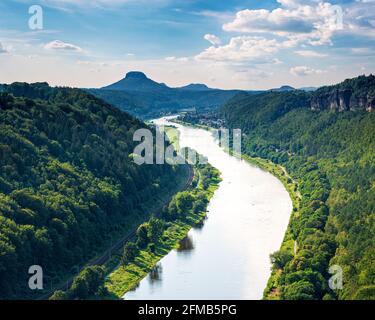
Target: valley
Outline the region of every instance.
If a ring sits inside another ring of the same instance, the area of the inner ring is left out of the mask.
[[[158,125],[175,125],[179,131],[179,143],[181,147],[190,147],[206,157],[209,163],[220,171],[222,181],[213,195],[208,206],[207,217],[199,227],[191,230],[184,241],[157,264],[155,271],[147,275],[134,290],[124,294],[124,300],[191,299],[261,299],[267,280],[270,275],[270,264],[269,255],[280,247],[292,210],[292,203],[282,183],[270,174],[246,162],[229,155],[219,147],[209,131],[188,127],[170,121],[166,117],[152,122]]]
[[[298,303],[315,318],[331,313],[334,318],[352,308],[351,300],[375,301],[375,0],[210,0],[40,0],[8,0],[0,2],[0,307],[14,316],[19,311],[50,316],[72,314],[71,306],[86,306],[99,317],[115,311],[129,319],[214,317],[218,319],[254,316],[254,312],[274,318],[286,311],[286,316],[295,315]]]
[[[264,92],[238,92],[214,107],[185,110],[173,124],[168,117],[155,120],[155,124],[176,127],[180,133],[171,133],[170,142],[175,146],[192,148],[208,159],[210,165],[196,168],[192,186],[181,192],[187,185],[186,165],[135,165],[132,154],[137,143],[131,139],[138,128],[155,128],[82,90],[66,88],[53,88],[44,83],[2,85],[0,95],[1,117],[1,173],[0,182],[3,266],[0,276],[4,297],[40,298],[21,288],[27,276],[20,271],[33,261],[46,266],[46,280],[57,290],[50,299],[120,299],[126,292],[125,299],[185,299],[223,297],[230,299],[371,299],[374,294],[374,271],[371,258],[374,254],[373,201],[375,139],[373,130],[374,76],[363,76],[335,85],[308,91],[289,88]],[[220,148],[206,129],[211,127],[242,130],[242,161],[227,154]],[[164,86],[151,83],[151,87],[140,87],[139,95],[147,106],[147,94],[153,97],[156,91],[170,90]],[[345,288],[330,288],[331,268],[343,271]],[[180,89],[207,93],[215,90],[201,85],[193,85]],[[157,113],[142,113],[143,117],[172,113],[172,109],[158,109]],[[126,82],[137,77],[144,81],[145,75],[131,73]],[[17,261],[13,279],[7,275],[15,260]],[[203,280],[211,290],[198,291]],[[120,90],[121,83],[103,90]],[[33,247],[24,246],[29,240]],[[163,281],[164,276],[174,281]]]

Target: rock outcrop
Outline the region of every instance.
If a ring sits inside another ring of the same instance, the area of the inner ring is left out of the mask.
[[[344,111],[349,110],[353,111],[358,110],[362,110],[373,111],[375,107],[375,97],[369,94],[362,96],[355,96],[351,89],[341,90],[336,89],[331,92],[319,95],[314,95],[311,101],[311,110],[325,110],[327,109],[339,111]]]
[[[371,112],[375,110],[375,77],[371,75],[367,77],[363,76],[353,79],[347,80],[341,84],[329,87],[324,87],[317,90],[313,95],[311,101],[311,110],[328,110],[343,111],[352,110],[350,111],[365,110]]]

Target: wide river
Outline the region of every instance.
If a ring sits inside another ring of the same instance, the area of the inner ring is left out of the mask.
[[[280,181],[267,172],[229,155],[220,148],[210,132],[201,129],[174,124],[180,132],[180,146],[193,148],[208,158],[208,162],[221,171],[223,180],[210,202],[208,209],[208,217],[203,226],[191,230],[179,249],[171,252],[161,260],[156,268],[145,278],[140,283],[137,289],[124,295],[125,299],[149,300],[180,299],[261,299],[270,274],[270,254],[279,249],[287,227],[292,208],[290,197]],[[153,121],[158,125],[169,125],[167,117]]]

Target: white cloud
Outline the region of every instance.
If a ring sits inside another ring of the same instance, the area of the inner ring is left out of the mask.
[[[276,1],[285,7],[292,7],[290,8],[296,7],[302,5],[308,5],[314,3],[323,2],[320,0],[278,0]]]
[[[180,57],[178,58],[174,56],[171,56],[167,57],[163,60],[168,61],[172,61],[185,62],[189,61],[189,58],[187,57]]]
[[[374,4],[375,0],[358,0],[350,2],[346,1],[336,5],[327,0],[277,0],[281,7],[272,10],[262,9],[252,10],[248,9],[237,12],[235,18],[231,21],[223,25],[224,30],[230,32],[236,32],[252,34],[260,33],[269,37],[273,36],[281,42],[285,48],[292,48],[302,45],[306,46],[333,45],[334,35],[375,39],[375,8]]]
[[[176,60],[176,57],[174,56],[168,56],[170,57],[166,57],[165,60],[168,61],[172,61]]]
[[[297,0],[278,0],[276,1],[286,7],[294,7],[301,2]]]
[[[310,1],[305,5],[305,1],[279,0],[282,6],[273,10],[260,9],[258,10],[250,10],[248,9],[237,12],[235,19],[233,21],[223,25],[223,30],[231,32],[254,33],[269,33],[287,38],[290,46],[294,46],[299,43],[304,42],[313,45],[331,44],[331,38],[335,31],[341,30],[342,26],[341,21],[341,12],[338,7],[326,2],[320,2],[318,3]]]
[[[0,54],[7,53],[8,53],[8,50],[4,47],[2,43],[0,41]]]
[[[232,18],[233,16],[234,15],[230,12],[223,12],[207,10],[202,10],[204,11],[200,11],[190,12],[193,14],[200,16],[208,17],[209,18],[213,18],[221,20],[228,20]]]
[[[317,12],[319,3],[332,0],[309,1],[297,0],[279,0],[281,11],[278,15],[267,9],[265,22],[255,17],[256,24],[244,24],[247,29],[240,34],[232,35],[233,39],[221,43],[214,45],[207,44],[207,49],[200,53],[195,58],[173,57],[147,61],[126,55],[126,51],[121,54],[121,61],[111,61],[111,56],[104,57],[108,62],[89,62],[82,61],[72,64],[71,56],[50,54],[42,46],[51,39],[49,34],[47,39],[40,33],[26,31],[24,37],[7,32],[4,38],[4,31],[0,29],[0,36],[5,46],[0,49],[13,53],[0,55],[1,82],[18,81],[48,81],[54,84],[88,87],[104,85],[122,77],[125,71],[142,70],[157,80],[176,86],[182,85],[186,82],[213,82],[212,74],[215,74],[215,87],[224,87],[228,88],[239,87],[246,89],[255,88],[271,88],[287,83],[295,87],[312,85],[316,86],[340,81],[346,78],[356,75],[365,62],[368,72],[375,72],[373,59],[366,59],[372,53],[366,48],[354,48],[358,42],[342,36],[354,36],[354,40],[375,35],[374,3],[369,3],[365,0],[358,2],[341,1],[344,11],[344,30],[337,30],[340,36],[340,48],[319,50],[308,45],[329,44],[335,40],[336,29],[331,30],[329,17],[325,18],[323,12]],[[114,1],[56,0],[41,0],[40,3],[58,3],[75,11],[93,8],[99,4],[109,10]],[[332,64],[335,57],[336,69],[324,68],[313,62],[301,62],[299,57],[320,58],[321,52],[327,53]],[[235,22],[237,17],[230,13],[225,17],[213,12],[195,13],[218,19],[216,23]],[[82,52],[78,42],[67,48],[62,44],[48,49],[62,52]],[[293,14],[304,11],[303,6],[312,7],[313,16],[302,22]],[[362,41],[360,46],[372,48],[373,43]],[[77,55],[77,58],[95,59],[95,56]],[[100,76],[94,78],[90,72],[100,72]],[[303,26],[306,30],[294,28],[292,24]],[[255,71],[237,71],[248,68],[255,68]],[[278,66],[278,58],[284,61],[283,65]],[[265,82],[263,78],[273,73]],[[202,30],[202,36],[210,30]],[[259,79],[258,83],[250,83],[255,79]],[[292,64],[287,64],[291,59],[295,59]],[[320,69],[325,69],[324,78]],[[349,64],[346,55],[351,59]],[[53,38],[60,39],[56,34]],[[30,63],[31,58],[35,59]]]
[[[247,82],[251,83],[252,82],[256,82],[256,81],[271,77],[274,74],[271,72],[267,72],[262,70],[256,69],[243,69],[245,70],[240,70],[236,71],[234,75],[232,76],[232,80],[238,82]]]
[[[290,71],[291,74],[297,76],[305,76],[309,75],[320,74],[324,72],[324,71],[318,69],[314,69],[310,67],[306,66],[297,66],[291,68]]]
[[[205,36],[204,34],[204,39],[208,41],[213,45],[220,45],[221,43],[221,39],[218,37],[212,34],[206,34]]]
[[[375,10],[374,1],[363,1],[359,3],[353,3],[346,8],[345,12],[344,21],[345,23],[343,33],[345,34],[358,36],[360,37],[375,38]]]
[[[90,66],[98,68],[111,67],[115,67],[117,65],[114,63],[102,62],[93,61],[83,60],[79,60],[75,63],[79,64],[77,65]],[[117,64],[118,67],[120,65],[118,64]]]
[[[307,50],[297,50],[299,51],[295,51],[295,53],[303,57],[310,58],[320,58],[327,57],[327,54],[320,53],[315,51]]]
[[[45,49],[50,50],[57,50],[74,52],[79,53],[83,53],[83,49],[75,45],[58,40],[55,40],[48,43],[44,46]]]
[[[374,54],[374,50],[370,48],[366,47],[361,47],[357,48],[353,48],[351,49],[352,53],[359,55],[367,55]]]
[[[271,11],[265,9],[253,10],[246,9],[238,12],[234,21],[224,24],[223,28],[225,31],[246,32],[301,32],[310,32],[313,28],[311,19],[312,11],[310,7],[302,7],[295,10],[288,10],[279,8]]]
[[[196,60],[201,60],[222,61],[226,62],[230,61],[235,62],[239,62],[250,61],[254,63],[272,63],[273,61],[271,54],[275,53],[279,50],[280,46],[277,41],[273,39],[271,40],[261,37],[242,36],[232,38],[228,44],[221,46],[211,46],[196,56]]]

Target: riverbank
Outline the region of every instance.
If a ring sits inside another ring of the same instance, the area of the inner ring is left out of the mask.
[[[132,262],[125,265],[118,266],[114,271],[110,273],[105,282],[105,286],[107,293],[103,298],[110,299],[120,299],[128,292],[136,288],[139,283],[156,265],[160,260],[172,250],[179,248],[179,244],[186,236],[191,229],[203,222],[206,216],[206,212],[208,204],[219,184],[221,180],[219,171],[209,165],[195,166],[195,178],[193,182],[193,186],[187,190],[192,197],[199,197],[200,200],[204,200],[204,207],[197,211],[192,208],[186,209],[187,214],[180,218],[170,221],[166,221],[162,235],[159,242],[155,245],[150,245],[139,251],[137,255]],[[203,170],[209,170],[211,179],[204,176]],[[207,182],[205,184],[201,183],[203,179]]]
[[[288,193],[292,201],[293,209],[290,218],[290,222],[294,217],[298,217],[300,208],[301,200],[301,196],[298,190],[298,183],[293,180],[282,166],[275,164],[268,160],[260,158],[253,158],[246,155],[242,155],[243,159],[252,164],[259,167],[275,176],[279,181],[281,181]],[[279,293],[277,289],[277,285],[281,274],[279,270],[272,270],[272,272],[265,289],[263,298],[266,300],[279,300]],[[297,245],[292,238],[290,227],[292,225],[289,223],[282,243],[280,247],[280,250],[288,252],[292,255],[294,255],[296,250]]]
[[[105,270],[105,274],[111,273],[119,264],[124,244],[134,238],[138,227],[149,219],[153,215],[158,214],[166,204],[168,204],[175,194],[183,191],[190,187],[194,178],[194,171],[191,166],[187,166],[186,173],[178,176],[175,182],[175,188],[167,190],[150,198],[150,200],[143,204],[143,208],[144,214],[140,215],[137,220],[130,220],[126,229],[119,230],[118,233],[111,235],[112,239],[111,244],[107,243],[107,250],[99,250],[101,255],[98,255],[83,266],[75,276],[71,275],[63,281],[53,290],[39,297],[38,300],[53,299],[55,298],[55,294],[58,293],[58,297],[62,292],[65,300],[69,294],[70,289],[63,291],[72,286],[74,280],[78,278],[83,271],[92,266],[103,266],[103,270]],[[92,296],[92,300],[98,297]]]
[[[289,220],[290,221],[295,217],[300,215],[301,196],[298,189],[299,187],[297,182],[293,180],[284,167],[276,164],[267,159],[250,157],[242,154],[241,158],[247,162],[268,172],[277,178],[281,182],[288,193],[292,202],[293,208]],[[272,270],[272,272],[264,292],[263,298],[269,300],[279,299],[279,293],[277,289],[278,285],[277,285],[281,274],[279,270]],[[290,227],[291,224],[289,223],[279,250],[288,252],[292,255],[294,255],[298,245],[292,238]],[[172,121],[185,126],[212,131],[216,129],[202,125],[197,125],[181,121],[182,120],[174,120]],[[229,153],[233,151],[230,150],[224,150]]]

